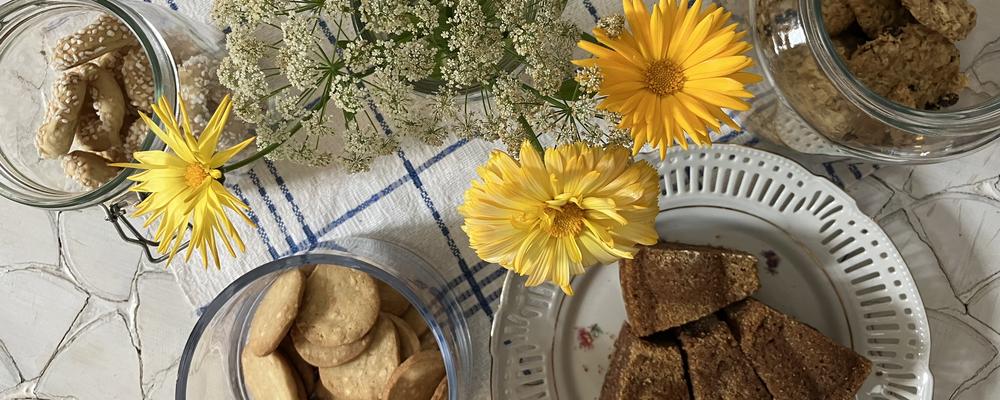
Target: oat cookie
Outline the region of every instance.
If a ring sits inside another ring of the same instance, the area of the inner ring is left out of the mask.
[[[902,4],[906,7],[918,22],[940,33],[952,41],[956,42],[965,39],[976,25],[977,19],[977,12],[975,7],[966,0],[902,0]]]
[[[446,400],[448,397],[448,381],[446,375],[441,381],[438,385],[433,394],[430,400]]]
[[[300,271],[296,269],[281,274],[270,287],[257,306],[251,323],[247,346],[256,356],[263,356],[274,351],[279,345],[287,333],[289,328],[295,319],[299,309],[305,285],[305,275]]]
[[[370,345],[372,341],[373,331],[370,331],[360,339],[354,342],[342,345],[329,347],[317,345],[309,341],[300,334],[297,329],[292,329],[291,336],[293,344],[297,352],[306,362],[317,367],[331,367],[343,364],[355,358],[367,349]]]
[[[382,317],[390,319],[396,328],[400,343],[400,359],[406,359],[420,351],[421,347],[420,339],[412,329],[407,322],[396,316],[388,313],[383,313]]]
[[[847,0],[848,3],[861,27],[868,36],[873,38],[877,37],[888,28],[899,26],[903,25],[909,18],[908,13],[899,0]]]
[[[308,341],[318,345],[332,347],[354,342],[362,338],[372,327],[379,316],[380,300],[375,280],[366,273],[341,266],[321,265],[316,268],[306,281],[306,287],[302,305],[295,326]]]
[[[958,92],[966,85],[966,79],[960,68],[960,53],[953,43],[937,32],[918,24],[911,24],[902,28],[897,35],[884,34],[878,38],[860,47],[854,54],[848,64],[852,72],[874,92],[885,97],[914,105],[918,108],[924,108],[937,103],[944,97]]]
[[[261,358],[244,349],[241,357],[242,370],[247,391],[255,399],[282,400],[299,400],[300,383],[293,368],[279,352],[273,352]]]
[[[422,335],[428,331],[428,327],[425,321],[416,308],[412,307],[406,311],[402,317],[404,321],[406,321],[418,336]]]
[[[444,364],[440,353],[436,351],[426,351],[415,354],[408,359],[394,371],[381,396],[381,400],[429,400],[434,393],[441,380],[446,374]]]
[[[846,0],[823,0],[822,7],[823,18],[827,33],[831,36],[837,35],[846,30],[853,24],[856,19],[854,13],[848,4]]]
[[[400,363],[399,352],[399,343],[395,327],[389,319],[380,317],[373,328],[372,342],[368,349],[356,358],[344,364],[327,368],[320,368],[320,377],[323,386],[338,400],[380,400],[379,396],[393,372]],[[322,269],[318,267],[317,272]]]
[[[381,300],[381,311],[392,314],[396,316],[402,316],[410,306],[410,304],[408,300],[389,285],[381,281],[377,281],[378,289]]]

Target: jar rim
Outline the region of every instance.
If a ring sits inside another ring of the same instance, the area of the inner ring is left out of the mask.
[[[172,61],[172,56],[169,47],[154,25],[133,8],[119,0],[57,0],[40,2],[36,0],[13,0],[0,6],[0,18],[11,23],[3,24],[9,28],[0,29],[0,48],[5,47],[4,41],[9,39],[9,29],[18,29],[22,22],[37,18],[43,18],[50,12],[71,9],[106,13],[119,19],[132,33],[147,56],[151,66],[155,98],[165,97],[177,109],[178,70]],[[127,190],[132,184],[127,178],[138,171],[132,169],[124,169],[114,178],[95,189],[83,192],[54,194],[55,190],[34,188],[26,189],[25,179],[31,180],[16,172],[2,171],[4,176],[18,183],[12,187],[0,182],[0,195],[15,202],[43,209],[63,210],[84,208],[111,201],[127,194]],[[140,149],[164,148],[164,144],[154,135],[148,134],[141,145]],[[152,116],[155,122],[159,122],[158,117]],[[31,182],[33,186],[39,186],[35,182]]]
[[[954,110],[923,110],[907,107],[897,103],[876,93],[853,75],[845,61],[839,54],[825,26],[822,13],[822,0],[797,0],[805,18],[801,18],[806,37],[806,42],[815,56],[818,65],[848,101],[873,118],[885,124],[922,135],[943,137],[948,136],[958,137],[984,134],[995,130],[1000,123],[1000,95],[982,103]]]

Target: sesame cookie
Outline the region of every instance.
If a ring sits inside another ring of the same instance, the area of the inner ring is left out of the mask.
[[[410,304],[408,300],[389,285],[381,281],[377,281],[379,295],[381,300],[381,311],[397,316],[402,316],[410,306]]]
[[[306,282],[306,287],[302,305],[294,325],[306,340],[318,345],[331,347],[351,343],[359,340],[372,328],[379,316],[380,300],[376,283],[372,277],[363,272],[344,267],[329,265],[320,265],[312,272]]]
[[[976,25],[977,19],[977,9],[966,0],[902,0],[902,4],[906,7],[918,22],[940,33],[952,41],[964,40]]]
[[[320,377],[323,386],[338,400],[380,400],[379,396],[393,372],[400,363],[399,352],[399,342],[394,324],[387,318],[379,318],[373,328],[372,342],[368,349],[356,358],[346,363],[334,367],[320,368]]]
[[[447,377],[444,377],[438,385],[433,394],[430,400],[446,400],[448,397],[448,382]]]
[[[396,316],[391,314],[385,313],[382,317],[386,317],[392,321],[397,331],[400,342],[400,355],[401,359],[406,359],[420,351],[421,347],[420,339],[412,329],[407,322]]]
[[[241,357],[242,370],[247,391],[254,399],[283,400],[300,400],[300,384],[295,372],[284,356],[276,351],[262,357],[256,356],[252,352],[244,350]]]
[[[436,390],[441,380],[446,375],[445,367],[440,353],[436,351],[425,351],[416,354],[409,358],[394,371],[380,399],[385,400],[429,400]]]
[[[247,347],[254,354],[258,356],[264,356],[274,351],[280,344],[297,315],[305,286],[305,275],[297,269],[283,273],[274,281],[257,306],[250,326],[249,337],[247,341]]]
[[[422,335],[428,331],[428,327],[425,321],[419,312],[416,308],[412,307],[406,311],[402,317],[404,321],[406,321],[418,336]]]
[[[374,332],[370,331],[360,339],[354,342],[336,346],[321,346],[313,343],[306,339],[297,329],[293,329],[290,334],[295,349],[302,358],[308,363],[317,367],[331,367],[343,364],[355,358],[369,347]]]

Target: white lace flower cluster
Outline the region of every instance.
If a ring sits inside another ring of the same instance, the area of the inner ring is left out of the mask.
[[[594,120],[616,118],[595,108],[600,75],[587,70],[575,71],[569,62],[581,32],[572,24],[562,19],[563,0],[217,0],[211,16],[220,27],[229,27],[228,54],[219,67],[219,81],[233,92],[234,109],[242,120],[255,124],[259,149],[272,149],[270,157],[317,165],[338,163],[351,172],[365,171],[379,157],[396,152],[402,140],[441,145],[449,134],[502,142],[515,152],[528,135],[550,134],[561,141],[584,141],[592,143],[621,143],[629,135]],[[605,30],[617,29],[612,22]]]

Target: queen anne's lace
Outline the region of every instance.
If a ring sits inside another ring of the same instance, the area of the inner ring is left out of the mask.
[[[219,81],[233,92],[234,110],[242,120],[256,124],[259,149],[282,144],[268,156],[319,166],[335,162],[354,172],[367,170],[372,161],[397,149],[402,138],[435,145],[443,144],[448,135],[503,141],[516,153],[527,134],[548,134],[565,141],[610,142],[614,131],[591,122],[579,123],[585,117],[605,118],[589,99],[601,83],[579,71],[575,86],[570,57],[580,33],[572,24],[560,18],[564,3],[560,0],[511,0],[490,3],[487,11],[479,0],[363,0],[353,3],[348,0],[216,0],[211,17],[221,27],[229,27],[228,54],[219,67]],[[363,21],[366,33],[358,36],[352,28],[355,15]],[[566,93],[567,82],[578,89]],[[326,147],[343,149],[330,154]]]

